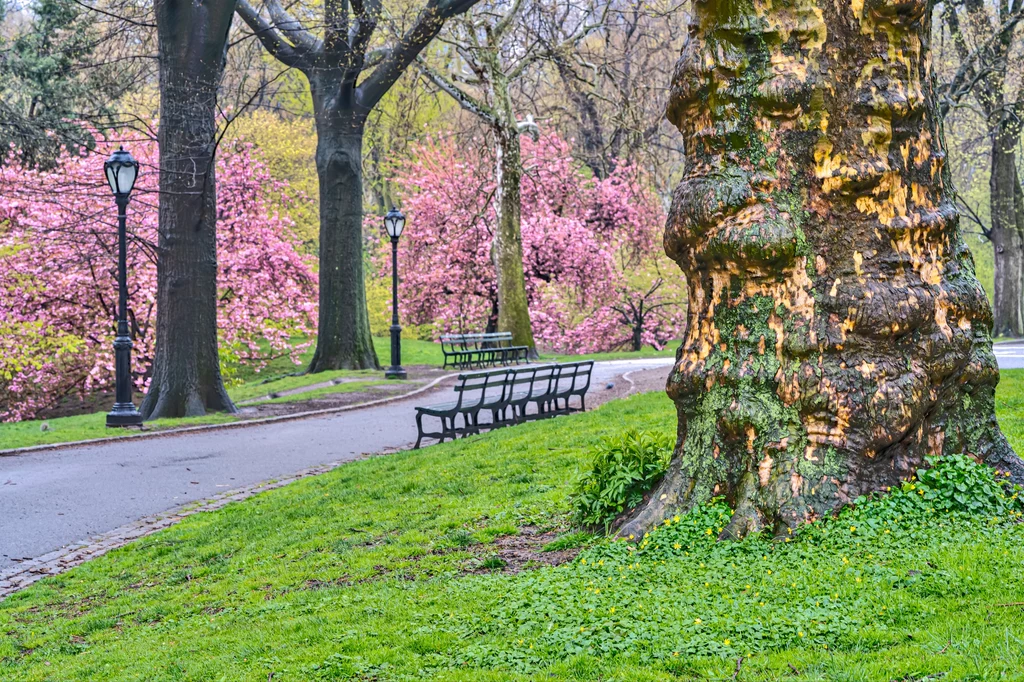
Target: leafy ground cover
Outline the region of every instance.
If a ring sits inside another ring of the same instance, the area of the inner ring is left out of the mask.
[[[1022,679],[1024,664],[1024,525],[1003,516],[965,513],[943,482],[919,482],[778,542],[756,537],[740,543],[715,543],[712,538],[727,520],[728,510],[718,504],[669,522],[637,546],[600,540],[566,527],[574,480],[593,465],[592,453],[629,427],[658,433],[674,429],[674,410],[663,394],[653,393],[607,404],[594,412],[522,426],[435,447],[364,460],[186,521],[0,602],[0,680],[825,680]],[[1019,420],[1019,373],[1000,391],[1003,422]],[[547,549],[562,552],[567,564],[538,568]],[[981,478],[942,478],[992,488],[991,472]],[[519,541],[514,568],[507,548]],[[525,551],[529,538],[544,540]]]

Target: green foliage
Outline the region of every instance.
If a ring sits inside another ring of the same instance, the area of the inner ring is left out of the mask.
[[[583,531],[577,531],[562,534],[554,540],[544,545],[540,550],[544,552],[551,552],[567,550],[585,546],[590,544],[598,537],[590,533]]]
[[[903,486],[919,493],[920,502],[942,510],[1001,516],[1024,512],[1024,502],[1021,498],[1021,487],[1011,484],[1007,479],[1009,472],[997,472],[987,466],[980,465],[963,454],[926,458],[931,468],[919,469],[917,475],[918,483],[909,482]]]
[[[632,427],[619,436],[605,440],[593,453],[593,467],[579,481],[572,499],[574,522],[588,527],[607,526],[621,513],[636,506],[642,501],[643,495],[651,489],[664,474],[671,459],[674,442],[671,436],[640,431]]]
[[[118,60],[116,67],[104,63],[98,52],[94,16],[72,0],[36,0],[29,5],[31,21],[21,25],[13,31],[0,34],[0,147],[13,144],[25,164],[47,166],[56,158],[62,146],[91,149],[95,144],[89,126],[105,127],[112,112],[111,107],[124,89],[133,83],[137,66],[130,60]]]
[[[957,515],[968,515],[999,519],[1024,517],[1024,489],[1008,480],[1009,473],[996,471],[985,465],[979,464],[967,456],[957,454],[925,458],[930,466],[917,470],[917,476],[903,483],[889,494],[876,499],[860,496],[856,508],[843,511],[843,516],[860,518],[874,526],[883,521],[901,520],[905,515],[930,514],[939,511]]]

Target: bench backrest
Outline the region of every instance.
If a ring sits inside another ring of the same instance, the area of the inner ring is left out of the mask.
[[[439,338],[443,349],[446,345],[452,350],[478,350],[485,347],[498,348],[512,344],[512,332],[496,332],[492,333],[445,334]]]
[[[553,379],[557,374],[557,364],[530,366],[511,370],[512,393],[514,400],[517,404],[523,403],[533,397],[547,394],[551,390]],[[517,392],[521,394],[515,398]]]
[[[572,363],[567,363],[559,365],[560,372],[557,381],[557,387],[555,391],[558,397],[567,397],[571,395],[584,395],[588,390],[590,385],[593,366],[594,362],[591,360]]]
[[[513,374],[516,370],[506,369],[495,370],[469,373],[460,375],[454,389],[459,395],[457,409],[477,406],[484,403],[505,402],[511,397],[513,383],[509,375]]]
[[[589,388],[594,361],[583,361],[574,363],[556,364],[473,372],[459,375],[454,389],[458,395],[457,409],[471,408],[486,404],[490,407],[511,404],[517,391],[523,392],[515,402],[543,396],[560,397],[585,394]]]

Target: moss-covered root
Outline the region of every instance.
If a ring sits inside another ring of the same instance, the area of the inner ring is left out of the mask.
[[[688,329],[667,387],[679,413],[678,443],[672,468],[644,508],[623,520],[620,532],[637,535],[664,517],[719,494],[737,511],[723,536],[738,537],[762,527],[781,532],[912,474],[930,453],[965,453],[1007,471],[1024,484],[1024,464],[1004,440],[994,419],[994,389],[999,376],[991,349],[991,312],[959,229],[957,212],[949,194],[944,148],[931,87],[927,1],[830,3],[823,0],[697,0],[696,24],[677,67],[668,114],[686,138],[687,170],[675,193],[665,236],[666,251],[685,272],[689,292]]]

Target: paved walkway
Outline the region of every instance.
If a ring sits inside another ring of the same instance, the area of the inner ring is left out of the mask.
[[[1019,369],[1024,368],[1024,341],[1011,341],[994,344],[994,350],[1000,370],[1011,369]]]
[[[429,394],[380,406],[295,421],[73,447],[0,458],[0,571],[88,538],[186,504],[329,463],[350,461],[369,453],[406,448],[415,442],[414,406],[432,401]],[[606,383],[627,372],[672,365],[671,358],[597,362],[591,391],[601,391]]]

